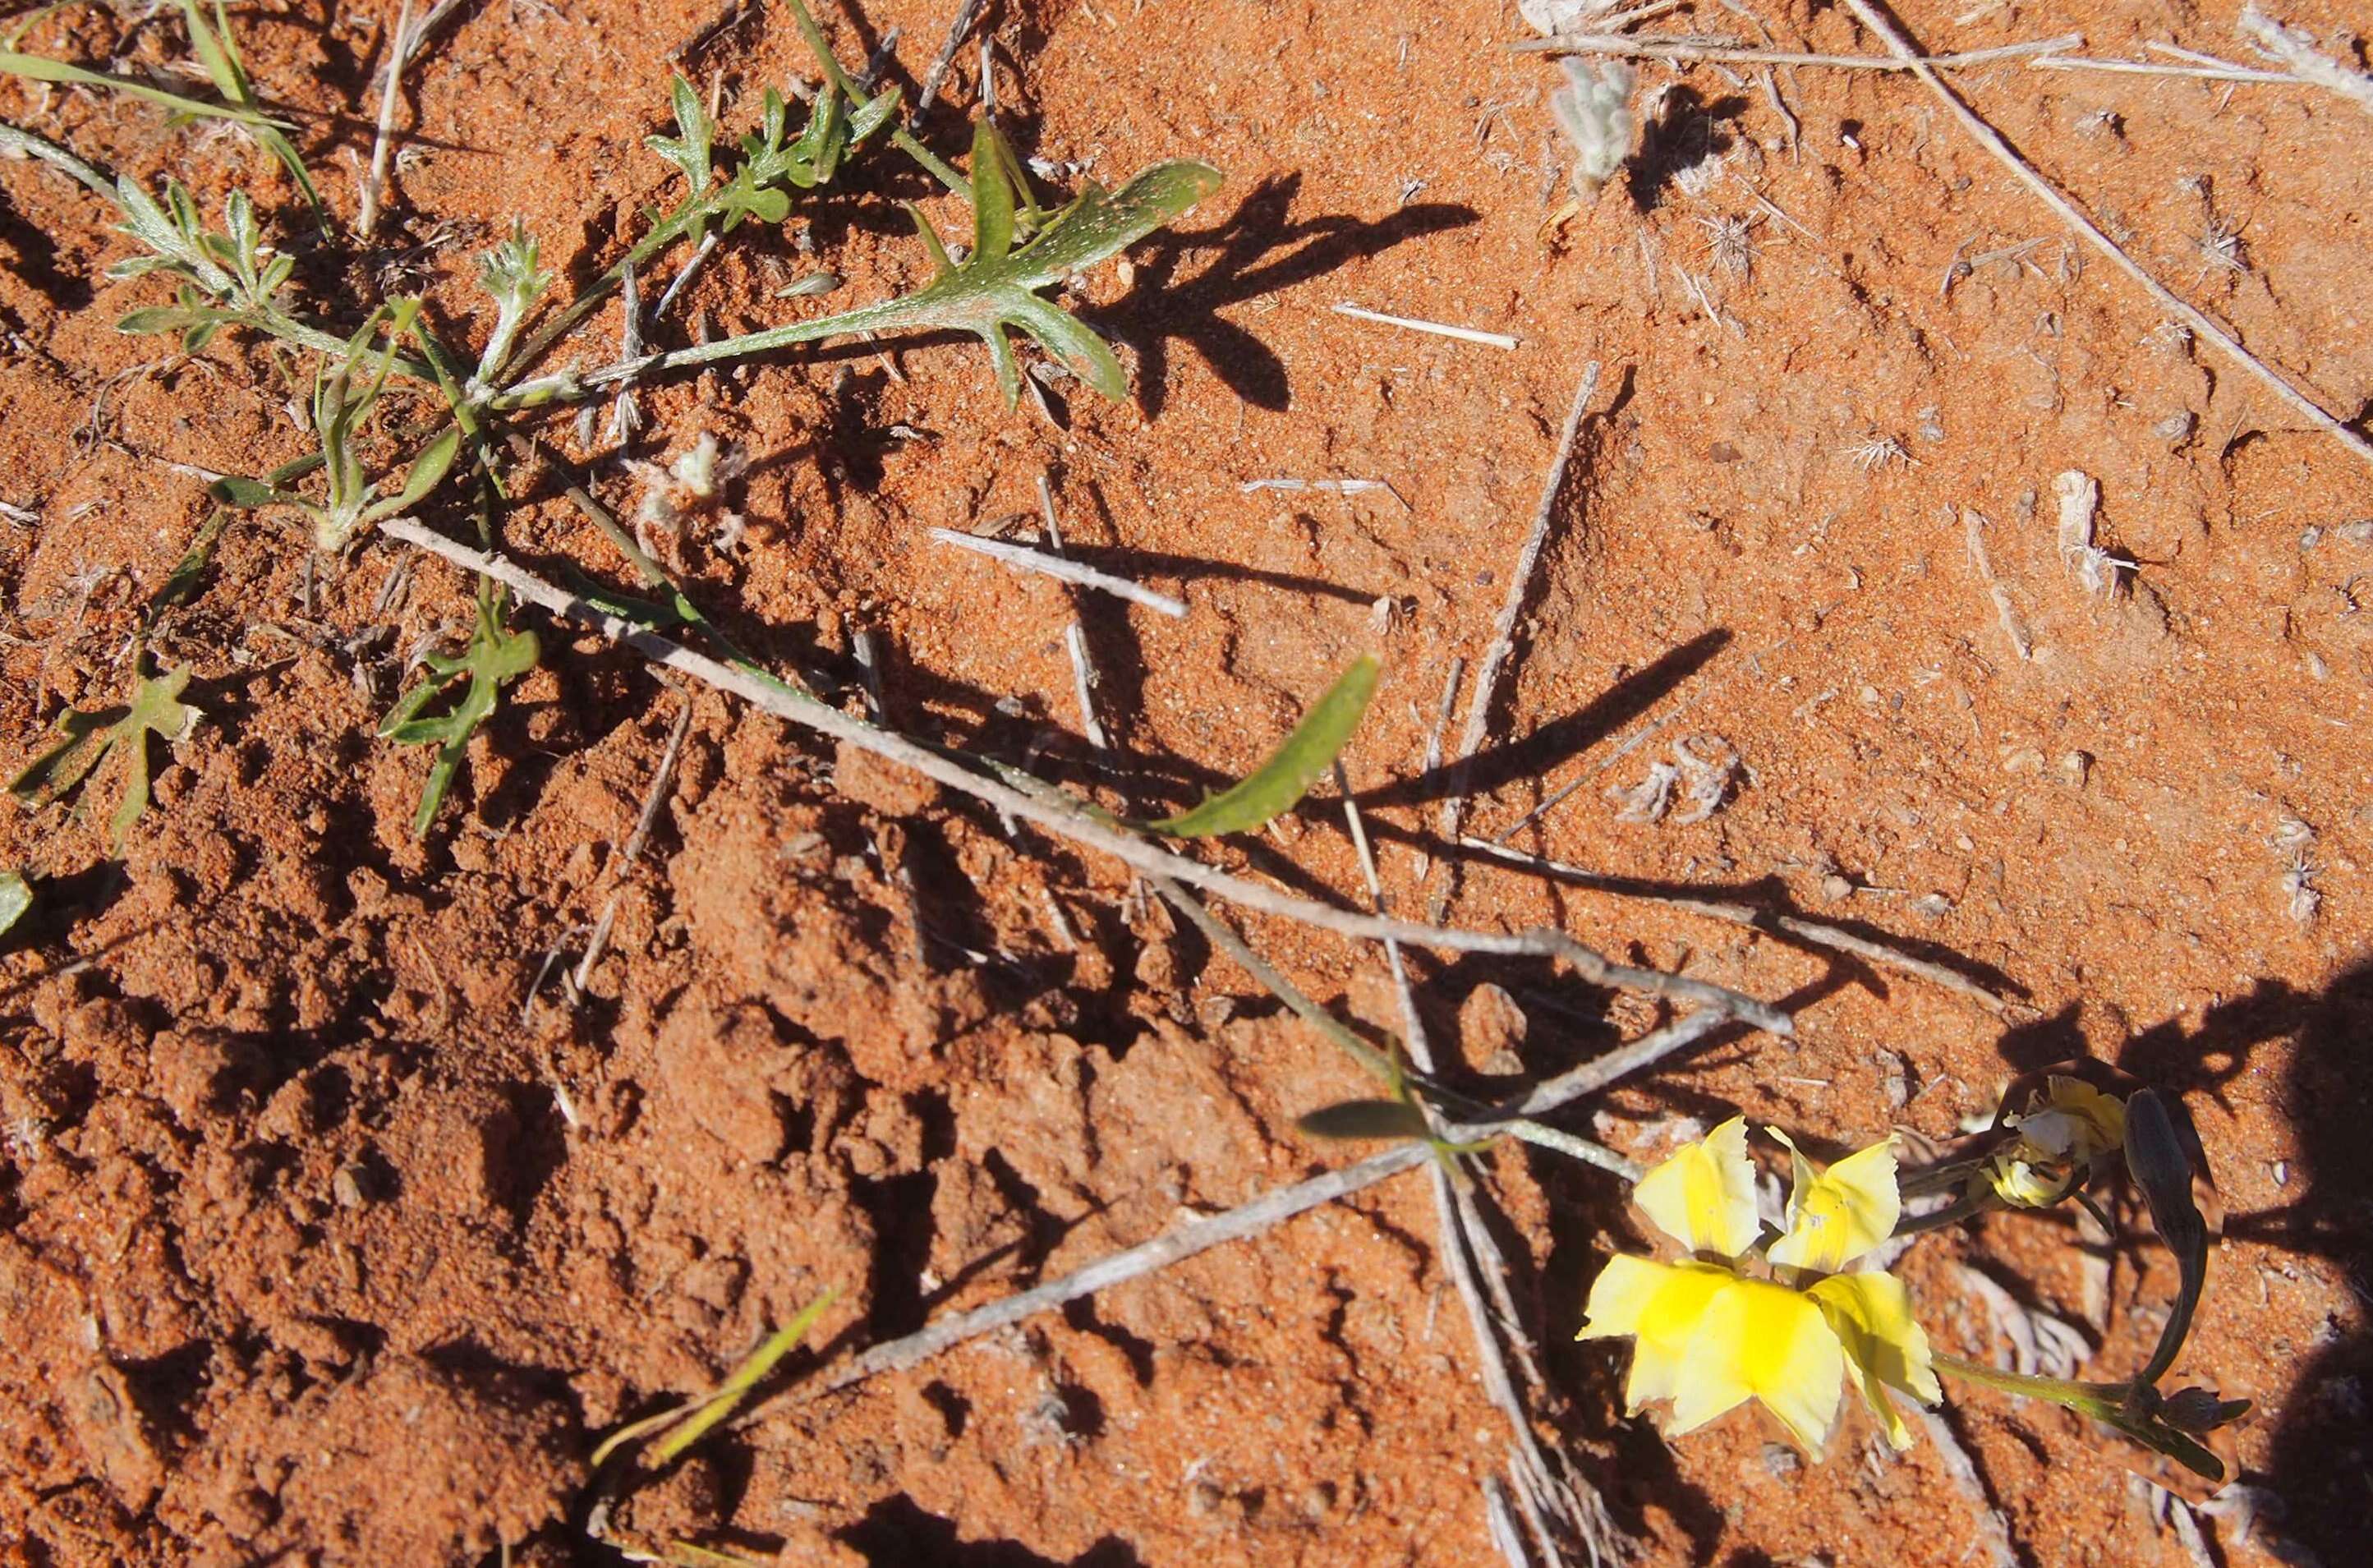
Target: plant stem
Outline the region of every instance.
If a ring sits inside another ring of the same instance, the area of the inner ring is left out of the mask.
[[[803,0],[789,0],[794,21],[830,81],[852,103],[852,113],[864,109],[872,99],[847,74]],[[912,135],[902,120],[891,125],[891,141],[955,194],[972,200],[972,186],[966,179]]]
[[[2098,1384],[2020,1375],[1941,1353],[1931,1357],[1935,1369],[1988,1387],[2019,1397],[2040,1398],[2106,1419],[2117,1412],[2129,1386],[2122,1384]]]

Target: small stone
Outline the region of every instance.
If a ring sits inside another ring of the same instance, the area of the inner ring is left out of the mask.
[[[1855,890],[1852,881],[1841,873],[1831,872],[1823,877],[1821,885],[1824,898],[1832,903],[1842,902],[1852,897]]]

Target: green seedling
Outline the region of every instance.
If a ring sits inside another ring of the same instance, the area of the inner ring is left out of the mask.
[[[437,744],[414,823],[415,836],[427,835],[464,758],[471,738],[495,709],[502,688],[534,667],[540,656],[540,644],[532,631],[508,632],[503,626],[505,604],[482,593],[470,643],[462,655],[425,654],[428,673],[400,697],[380,725],[379,734],[397,744]],[[446,713],[423,718],[423,709],[466,677],[468,685],[460,700]]]
[[[9,792],[28,810],[41,810],[76,793],[111,756],[121,756],[123,777],[122,793],[110,823],[110,852],[120,854],[130,832],[151,802],[148,737],[156,734],[170,743],[183,739],[199,718],[199,710],[180,699],[193,673],[184,666],[157,675],[144,652],[136,662],[134,688],[128,705],[96,711],[70,710],[59,718],[60,739],[9,782]]]
[[[651,1448],[652,1468],[671,1462],[732,1413],[748,1395],[789,1352],[799,1346],[839,1293],[830,1289],[764,1341],[715,1389],[618,1429],[595,1448],[590,1465],[596,1469],[623,1447],[660,1432],[665,1433]]]
[[[325,474],[325,495],[317,501],[267,481],[228,476],[210,486],[210,492],[223,504],[248,509],[284,507],[300,511],[313,522],[315,547],[325,554],[336,555],[364,528],[415,506],[444,477],[458,453],[463,431],[459,424],[448,427],[412,461],[396,493],[382,497],[354,448],[357,428],[377,404],[397,359],[397,346],[415,333],[420,303],[407,299],[376,309],[333,359],[316,373],[311,422],[321,442],[321,467]],[[383,341],[373,348],[385,322]]]
[[[176,279],[176,305],[135,310],[118,321],[117,330],[134,333],[179,331],[184,353],[198,353],[224,324],[248,317],[278,314],[277,297],[293,272],[294,258],[274,252],[262,240],[251,199],[244,191],[233,191],[225,203],[225,232],[207,230],[189,192],[176,180],[168,179],[163,205],[127,175],[120,179],[112,194],[126,221],[118,228],[146,246],[147,252],[111,263],[106,274],[120,280],[158,272]]]
[[[1327,771],[1354,731],[1374,696],[1381,671],[1376,658],[1364,654],[1349,667],[1270,756],[1241,782],[1185,813],[1136,825],[1174,837],[1202,837],[1257,829],[1294,806],[1321,775]]]
[[[974,246],[963,264],[956,263],[926,219],[915,215],[918,231],[937,270],[933,281],[913,294],[838,314],[647,357],[587,376],[563,375],[520,385],[494,402],[498,409],[591,395],[602,387],[654,371],[745,357],[791,345],[862,333],[960,331],[978,335],[989,349],[998,382],[1011,406],[1022,390],[1008,332],[1023,331],[1098,392],[1116,400],[1127,396],[1126,375],[1109,345],[1091,329],[1037,293],[1116,254],[1173,220],[1218,189],[1223,177],[1210,165],[1189,159],[1162,163],[1140,173],[1116,193],[1093,184],[1023,244],[1015,245],[1018,214],[1038,211],[1016,188],[999,136],[985,119],[976,126],[974,151]]]
[[[21,872],[0,872],[0,936],[5,936],[31,907],[33,897],[31,885]]]
[[[804,131],[788,141],[789,110],[781,94],[770,88],[764,96],[761,131],[740,141],[743,159],[729,181],[716,181],[712,159],[718,132],[696,97],[680,78],[672,83],[671,100],[679,125],[677,138],[651,137],[648,143],[684,174],[691,190],[667,215],[649,214],[653,226],[633,248],[526,342],[515,357],[508,354],[482,361],[481,381],[491,382],[503,371],[532,365],[645,266],[682,239],[699,243],[713,222],[728,232],[750,216],[775,224],[789,216],[791,190],[811,190],[833,180],[846,159],[895,111],[896,94],[881,94],[852,112],[839,90],[830,88],[818,94]]]
[[[516,223],[509,237],[485,253],[478,275],[479,285],[496,302],[497,320],[479,358],[474,384],[483,386],[509,357],[519,333],[537,301],[550,287],[554,275],[541,269],[539,244],[526,233],[523,224]]]

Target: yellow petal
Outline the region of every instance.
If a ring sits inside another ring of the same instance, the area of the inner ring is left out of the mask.
[[[1634,1188],[1634,1199],[1658,1226],[1690,1250],[1710,1252],[1736,1258],[1751,1248],[1759,1232],[1755,1202],[1753,1168],[1746,1154],[1746,1125],[1743,1117],[1734,1117],[1714,1129],[1704,1140],[1687,1145],[1648,1172]]]
[[[1898,1450],[1910,1446],[1911,1430],[1886,1393],[1890,1387],[1931,1405],[1942,1399],[1924,1331],[1911,1314],[1908,1293],[1900,1282],[1887,1274],[1867,1272],[1835,1276],[1817,1282],[1808,1292],[1841,1343],[1846,1360],[1865,1398]]]
[[[1879,1245],[1892,1234],[1901,1212],[1892,1136],[1819,1172],[1790,1144],[1795,1168],[1786,1234],[1769,1249],[1772,1264],[1829,1273]]]
[[[1684,1354],[1708,1303],[1735,1276],[1725,1269],[1692,1262],[1670,1265],[1627,1255],[1616,1255],[1593,1283],[1579,1340],[1630,1335],[1635,1337],[1634,1358],[1626,1388],[1627,1407],[1634,1414],[1650,1400],[1671,1398]]]
[[[1810,1452],[1818,1455],[1834,1423],[1841,1392],[1844,1359],[1841,1344],[1823,1312],[1809,1296],[1768,1281],[1736,1278],[1722,1287],[1706,1306],[1678,1369],[1671,1436],[1689,1432],[1753,1397],[1761,1400]]]
[[[2057,1114],[2069,1119],[2075,1126],[2075,1137],[2068,1152],[2082,1161],[2122,1146],[2124,1103],[2081,1079],[2055,1074],[2048,1079],[2048,1115]]]

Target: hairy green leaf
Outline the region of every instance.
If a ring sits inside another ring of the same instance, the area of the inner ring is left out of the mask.
[[[500,625],[500,610],[482,597],[471,643],[461,657],[430,653],[424,657],[429,673],[402,696],[381,722],[379,734],[398,744],[437,744],[414,824],[415,835],[426,837],[464,758],[471,737],[496,708],[502,688],[536,665],[541,645],[532,631],[507,632]],[[459,702],[447,713],[424,718],[419,716],[429,704],[466,676],[468,685]]]
[[[1070,205],[1053,216],[1025,245],[1011,244],[1018,210],[1011,177],[993,128],[985,121],[976,126],[974,165],[975,250],[957,266],[919,213],[914,217],[939,273],[929,285],[910,295],[842,313],[649,357],[578,383],[574,391],[643,371],[742,357],[793,345],[855,333],[906,330],[957,330],[978,335],[989,349],[998,381],[1011,405],[1020,399],[1020,381],[1007,333],[1015,329],[1028,334],[1095,390],[1115,401],[1127,396],[1126,373],[1104,339],[1036,292],[1116,254],[1178,216],[1222,184],[1221,171],[1203,162],[1185,160],[1161,164],[1140,173],[1115,193],[1092,184]],[[538,387],[513,393],[519,406],[532,402]]]
[[[192,116],[230,120],[251,127],[271,128],[275,123],[260,112],[251,109],[206,103],[159,89],[141,82],[13,51],[0,51],[0,72],[36,81],[90,87],[117,91]]]
[[[155,734],[171,743],[184,737],[199,717],[197,709],[179,700],[192,674],[186,667],[158,675],[141,675],[128,706],[96,711],[69,710],[59,719],[60,741],[35,759],[8,784],[9,792],[27,809],[42,809],[73,794],[111,755],[121,755],[124,775],[122,795],[110,825],[110,851],[119,854],[130,832],[150,802],[149,736]]]
[[[1376,689],[1381,669],[1374,656],[1363,655],[1350,665],[1269,757],[1241,782],[1185,813],[1136,825],[1172,837],[1198,837],[1257,829],[1298,803],[1310,786],[1332,766],[1362,719]]]

